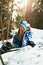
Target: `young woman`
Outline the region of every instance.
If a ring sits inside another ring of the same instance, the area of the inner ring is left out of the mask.
[[[19,28],[18,33],[14,36],[13,43],[14,43],[16,47],[23,47],[29,45],[33,47],[36,45],[31,41],[32,39],[32,33],[30,29],[31,29],[30,26],[31,25],[26,22],[28,21],[21,21],[18,28]]]
[[[35,46],[34,42],[30,40],[33,38],[32,37],[32,33],[30,29],[30,25],[26,22],[28,21],[20,21],[19,25],[18,26],[18,31],[13,38],[13,42],[11,46],[11,43],[7,42],[5,44],[4,43],[0,49],[1,54],[2,53],[7,52],[7,50],[10,50],[12,48],[19,48],[29,45],[33,47]]]

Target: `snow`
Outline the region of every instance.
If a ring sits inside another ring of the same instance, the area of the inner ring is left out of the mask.
[[[32,34],[33,34],[32,39],[35,43],[37,45],[33,48],[30,46],[26,46],[22,48],[19,49],[21,50],[9,52],[4,54],[2,54],[3,62],[4,60],[5,65],[43,65],[43,30],[31,28]],[[9,42],[12,42],[13,38],[9,40],[11,41]],[[0,60],[0,65],[2,65],[1,61]],[[13,32],[13,34],[14,34],[14,33]]]
[[[43,47],[36,46],[33,48],[29,46],[27,46],[17,51],[9,52],[5,54],[2,55],[2,59],[3,58],[5,64],[8,65],[15,65],[13,64],[18,65],[43,65]],[[0,65],[1,65],[1,64],[0,63]]]
[[[39,46],[39,44],[43,45],[43,30],[32,28],[31,27],[32,35],[32,41],[34,41],[36,45],[37,43]]]
[[[31,30],[33,34],[33,38],[36,39],[43,39],[43,30],[32,28],[31,29]]]

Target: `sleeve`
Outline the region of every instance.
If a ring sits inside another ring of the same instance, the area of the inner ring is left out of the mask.
[[[26,32],[23,37],[22,46],[27,46],[28,42],[27,36]]]
[[[24,35],[23,39],[22,46],[27,46],[29,41],[33,40],[32,39],[32,33],[29,31],[27,31]]]
[[[31,41],[32,41],[32,32],[30,30],[27,34],[28,40]]]

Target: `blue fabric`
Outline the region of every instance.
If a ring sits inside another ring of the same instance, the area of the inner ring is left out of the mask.
[[[18,36],[14,36],[13,43],[17,44],[19,47],[22,47],[22,44],[24,46],[28,45],[28,41],[31,41],[32,37],[32,35],[31,31],[26,31],[24,34],[23,39],[19,39],[19,37]]]
[[[23,43],[23,46],[27,46],[29,43],[27,42],[31,42],[32,36],[32,32],[30,31],[26,31],[24,35],[22,43]]]
[[[25,21],[21,20],[19,24],[24,27],[25,30],[28,26],[28,25],[27,21]]]
[[[13,43],[19,46],[20,48],[22,45],[22,39],[18,39],[20,38],[18,36],[14,36]]]

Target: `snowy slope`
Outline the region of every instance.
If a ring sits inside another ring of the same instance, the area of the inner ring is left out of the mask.
[[[31,27],[32,35],[32,40],[36,43],[34,44],[39,44],[43,45],[43,30],[32,28]]]
[[[42,30],[31,28],[32,34],[32,39],[36,44],[37,45],[33,48],[29,46],[27,46],[23,48],[20,49],[20,50],[6,53],[2,55],[2,57],[4,61],[5,65],[43,65],[43,30]],[[13,41],[13,37],[12,40],[11,38],[9,42],[12,42]],[[0,65],[2,65],[1,62],[0,60]],[[14,32],[13,34],[15,34]]]
[[[32,28],[31,29],[31,30],[33,34],[33,38],[36,39],[43,39],[43,30]]]
[[[10,52],[2,55],[2,57],[4,61],[5,65],[43,65],[43,47],[35,46],[37,47],[32,48],[28,46],[21,49],[22,50]],[[1,65],[1,62],[0,64]]]

